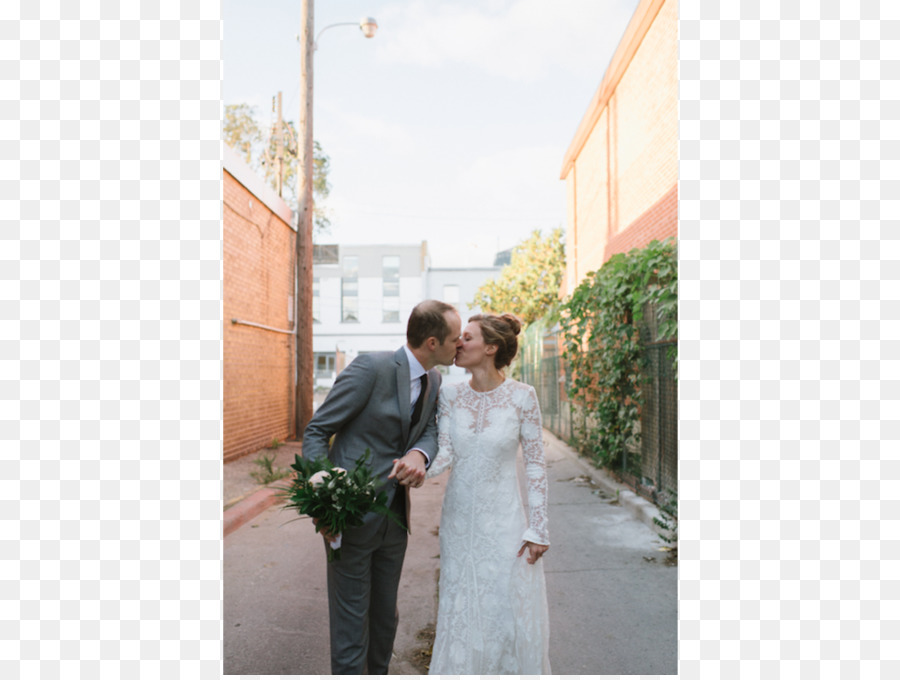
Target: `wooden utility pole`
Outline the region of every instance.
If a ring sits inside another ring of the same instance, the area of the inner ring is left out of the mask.
[[[313,273],[313,246],[312,241],[313,219],[313,64],[314,42],[314,0],[302,0],[300,40],[301,45],[300,82],[300,102],[298,136],[298,196],[296,249],[298,274],[296,326],[296,362],[297,372],[296,395],[296,432],[299,439],[312,416],[314,384],[312,303]]]
[[[284,137],[282,109],[282,93],[280,90],[277,95],[277,124],[276,143],[277,165],[277,189],[279,197],[282,197],[284,173]]]

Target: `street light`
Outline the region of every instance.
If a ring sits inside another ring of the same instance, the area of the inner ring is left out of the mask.
[[[338,26],[358,26],[366,38],[370,38],[374,37],[378,27],[376,20],[372,17],[363,17],[358,23],[350,22],[343,22],[331,24],[323,28],[316,36],[313,45],[314,51],[318,49],[318,41],[320,36],[328,29]]]
[[[301,30],[297,40],[301,42],[299,136],[303,143],[298,143],[298,194],[296,251],[298,272],[298,281],[296,301],[296,366],[297,380],[295,396],[297,437],[301,438],[303,429],[312,416],[314,386],[312,340],[313,332],[312,314],[313,252],[312,238],[313,208],[313,56],[318,38],[326,30],[339,25],[358,25],[365,38],[373,38],[378,27],[375,18],[365,17],[358,23],[341,23],[325,26],[313,40],[314,20],[314,0],[301,0]]]

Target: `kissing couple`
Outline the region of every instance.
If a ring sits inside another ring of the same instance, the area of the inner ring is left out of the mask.
[[[333,464],[349,469],[369,450],[371,471],[385,486],[389,506],[409,527],[410,489],[420,487],[427,478],[449,471],[440,522],[440,572],[438,618],[429,674],[549,674],[547,601],[541,557],[549,547],[546,468],[543,451],[541,413],[534,388],[504,376],[517,351],[521,322],[512,314],[472,316],[463,330],[458,310],[438,300],[424,300],[413,309],[407,324],[407,343],[394,352],[361,354],[339,374],[330,393],[306,427],[303,438],[303,456],[311,461],[327,456]],[[369,513],[361,526],[346,528],[341,539],[342,558],[327,563],[331,664],[334,675],[387,674],[399,618],[396,599],[409,534],[385,516]],[[436,365],[466,367],[470,380],[441,388],[441,375]],[[516,469],[517,452],[522,447],[528,504],[521,498]],[[324,535],[325,545],[335,537]]]

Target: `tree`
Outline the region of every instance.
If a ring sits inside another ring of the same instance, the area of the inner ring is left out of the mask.
[[[330,170],[330,158],[325,155],[319,142],[314,140],[313,159],[313,216],[316,233],[320,235],[326,233],[330,228],[330,220],[327,212],[322,204],[329,195],[331,187],[328,181],[328,174]],[[282,121],[282,138],[285,151],[282,188],[282,194],[290,204],[297,203],[297,134],[293,121]],[[266,179],[273,188],[277,188],[278,163],[277,158],[277,122],[272,128],[267,147],[262,152],[260,165]]]
[[[265,136],[255,116],[255,107],[243,103],[226,105],[223,129],[225,143],[234,148],[251,168],[260,173],[268,184],[277,191],[278,185],[277,137],[277,123],[273,123],[269,134]],[[330,160],[318,142],[314,140],[313,167],[313,194],[315,235],[320,236],[330,229],[330,220],[323,204],[331,189],[328,179]],[[281,133],[284,146],[284,161],[282,189],[282,196],[290,205],[297,205],[297,134],[293,121],[282,121]]]
[[[503,268],[498,278],[485,283],[476,292],[472,304],[486,312],[497,313],[511,312],[528,324],[544,317],[555,318],[560,303],[559,290],[565,268],[565,255],[562,228],[556,228],[545,238],[539,230],[534,230],[531,235],[513,249],[510,263]]]
[[[243,104],[226,105],[223,129],[225,143],[239,153],[247,164],[253,166],[253,157],[262,141],[262,134],[254,116],[254,107]]]

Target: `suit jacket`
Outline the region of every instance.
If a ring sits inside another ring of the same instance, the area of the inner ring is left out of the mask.
[[[303,440],[303,456],[311,460],[327,455],[333,464],[350,470],[369,448],[372,473],[386,485],[389,506],[396,492],[405,493],[409,519],[408,493],[393,480],[387,480],[395,459],[400,458],[411,448],[422,448],[433,461],[437,451],[436,404],[442,376],[434,367],[428,372],[422,413],[416,426],[411,426],[409,362],[402,346],[396,351],[360,355],[339,374],[326,400],[318,409],[304,431]],[[363,527],[347,529],[346,536],[358,534],[357,539],[363,541],[370,532],[365,530],[378,516],[370,512]],[[329,450],[328,442],[333,434],[334,439]]]

